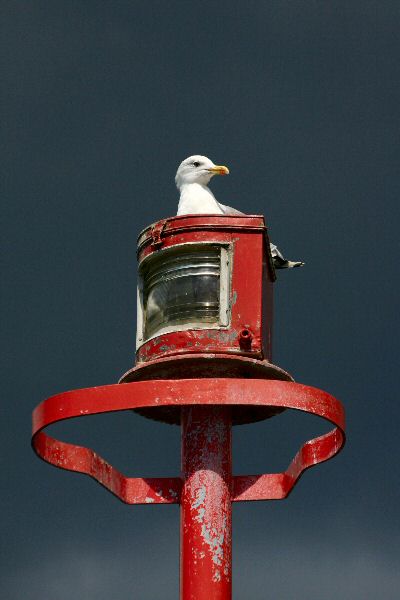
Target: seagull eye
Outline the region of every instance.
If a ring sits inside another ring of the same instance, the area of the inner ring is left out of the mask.
[[[194,167],[199,167],[201,163],[197,161],[196,161],[192,163]]]

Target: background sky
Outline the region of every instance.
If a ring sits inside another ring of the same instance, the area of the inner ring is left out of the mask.
[[[136,236],[147,224],[176,213],[178,195],[173,179],[179,162],[197,152],[229,166],[232,175],[211,182],[216,198],[243,211],[266,215],[272,238],[290,258],[307,262],[303,269],[279,273],[275,288],[274,362],[293,374],[297,381],[327,390],[346,404],[348,442],[340,456],[307,472],[286,501],[234,505],[234,599],[327,600],[394,600],[400,587],[399,554],[398,395],[398,230],[400,95],[400,12],[398,0],[148,1],[3,1],[1,7],[4,204],[3,233],[5,248],[2,323],[5,359],[2,411],[2,598],[9,600],[126,600],[174,600],[178,597],[179,513],[178,506],[126,506],[87,477],[55,469],[40,461],[30,449],[31,410],[45,398],[63,390],[113,383],[133,364],[135,335]],[[179,428],[151,422],[131,412],[66,423],[53,428],[54,435],[92,447],[129,476],[176,476],[179,471]],[[300,444],[326,428],[318,419],[288,412],[272,420],[234,429],[234,471],[241,474],[284,470]]]

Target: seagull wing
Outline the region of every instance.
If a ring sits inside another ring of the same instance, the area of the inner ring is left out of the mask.
[[[224,205],[218,202],[218,203],[221,208],[223,212],[223,214],[230,215],[244,215],[246,214],[242,212],[237,210],[237,209]]]
[[[275,244],[270,243],[271,254],[273,259],[274,267],[277,269],[289,268],[302,267],[305,263],[301,261],[292,261],[285,259]]]

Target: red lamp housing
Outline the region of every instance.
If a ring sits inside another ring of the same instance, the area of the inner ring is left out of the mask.
[[[217,377],[235,377],[292,381],[292,377],[282,369],[271,363],[272,311],[272,285],[275,275],[266,225],[263,216],[182,215],[160,221],[144,230],[138,237],[138,281],[136,365],[122,376],[120,383],[148,380]],[[273,407],[243,408],[232,412],[233,423],[246,423],[270,417],[284,410]],[[171,423],[180,423],[180,413],[178,409],[160,407],[157,411],[150,409],[138,409],[144,416]]]
[[[239,355],[271,361],[272,305],[272,283],[275,278],[267,231],[263,216],[225,216],[183,215],[163,220],[145,229],[138,238],[139,284],[138,295],[138,318],[136,360],[138,364],[163,357],[195,353],[218,353]]]

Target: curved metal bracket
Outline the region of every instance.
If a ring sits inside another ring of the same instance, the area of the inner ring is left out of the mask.
[[[56,440],[43,431],[47,426],[65,419],[130,409],[151,408],[156,411],[159,406],[218,405],[288,408],[314,414],[331,422],[335,427],[326,434],[308,441],[303,445],[285,472],[260,475],[232,476],[232,501],[283,499],[289,494],[301,475],[306,469],[331,458],[341,450],[345,442],[344,423],[344,410],[340,402],[324,391],[297,383],[273,380],[224,378],[142,381],[80,389],[55,395],[42,402],[33,412],[33,429],[32,446],[39,457],[57,467],[89,475],[127,504],[164,503],[179,503],[182,483],[181,478],[127,478],[91,449]]]

